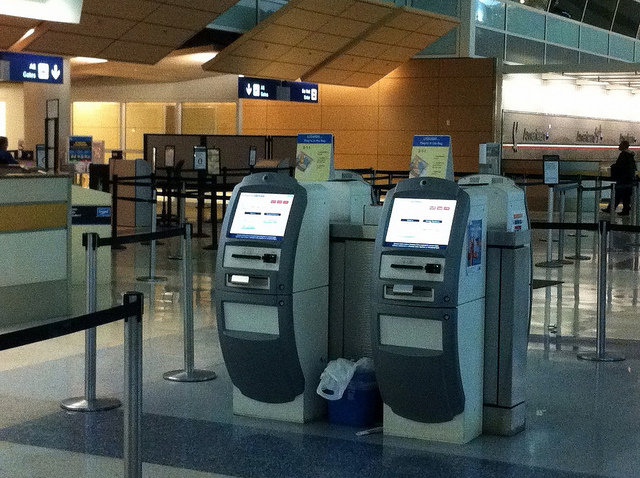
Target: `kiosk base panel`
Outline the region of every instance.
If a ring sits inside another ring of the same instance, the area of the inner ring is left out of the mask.
[[[502,436],[512,436],[524,430],[526,419],[526,407],[524,402],[511,408],[504,408],[489,406],[485,405],[483,411],[483,433]]]

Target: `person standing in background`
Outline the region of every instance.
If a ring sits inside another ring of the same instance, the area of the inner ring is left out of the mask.
[[[633,182],[636,177],[636,165],[633,152],[629,151],[629,142],[623,139],[618,148],[620,152],[616,162],[611,167],[611,177],[616,183],[615,201],[606,208],[601,211],[609,214],[612,206],[614,212],[618,205],[622,202],[623,208],[620,214],[622,216],[628,216],[630,212]]]
[[[13,164],[19,164],[7,150],[8,148],[8,140],[5,136],[0,136],[0,165]]]

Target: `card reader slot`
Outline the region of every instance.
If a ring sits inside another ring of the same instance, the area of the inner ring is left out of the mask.
[[[233,253],[230,257],[238,259],[257,260],[262,260],[262,256],[258,255],[240,254]]]
[[[269,290],[270,284],[269,277],[247,275],[245,274],[238,274],[226,273],[226,285],[229,287],[234,287],[248,289],[252,289]]]
[[[409,288],[391,284],[386,284],[384,287],[384,298],[386,299],[410,301],[433,302],[434,300],[434,289],[430,287],[423,287],[414,285]]]
[[[418,265],[400,264],[396,264],[392,263],[391,265],[390,263],[390,267],[396,269],[419,270],[425,269],[424,268],[424,266]]]

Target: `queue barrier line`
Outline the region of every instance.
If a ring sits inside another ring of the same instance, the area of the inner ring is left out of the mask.
[[[0,332],[0,350],[7,350],[64,336],[119,321],[124,320],[124,434],[123,438],[124,478],[142,478],[141,427],[142,407],[142,340],[143,294],[138,292],[126,292],[124,296],[122,305],[72,318],[51,321],[19,330]]]

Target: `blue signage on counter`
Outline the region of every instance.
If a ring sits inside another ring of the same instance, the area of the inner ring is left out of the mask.
[[[451,137],[449,136],[420,135],[419,135],[415,135],[413,138],[413,142],[412,146],[425,147],[450,147]]]
[[[270,79],[264,79],[245,77],[238,77],[238,97],[246,99],[260,99],[314,103],[318,103],[318,84],[306,82],[294,82]]]
[[[111,225],[111,206],[72,206],[72,225]]]
[[[0,60],[4,60],[9,62],[9,81],[24,82],[33,82],[63,84],[63,58],[61,57],[39,55],[11,52],[0,52]]]
[[[297,144],[331,144],[333,141],[333,134],[297,134]]]
[[[92,161],[92,136],[69,136],[69,145],[68,143],[69,159],[70,162],[81,161]]]

